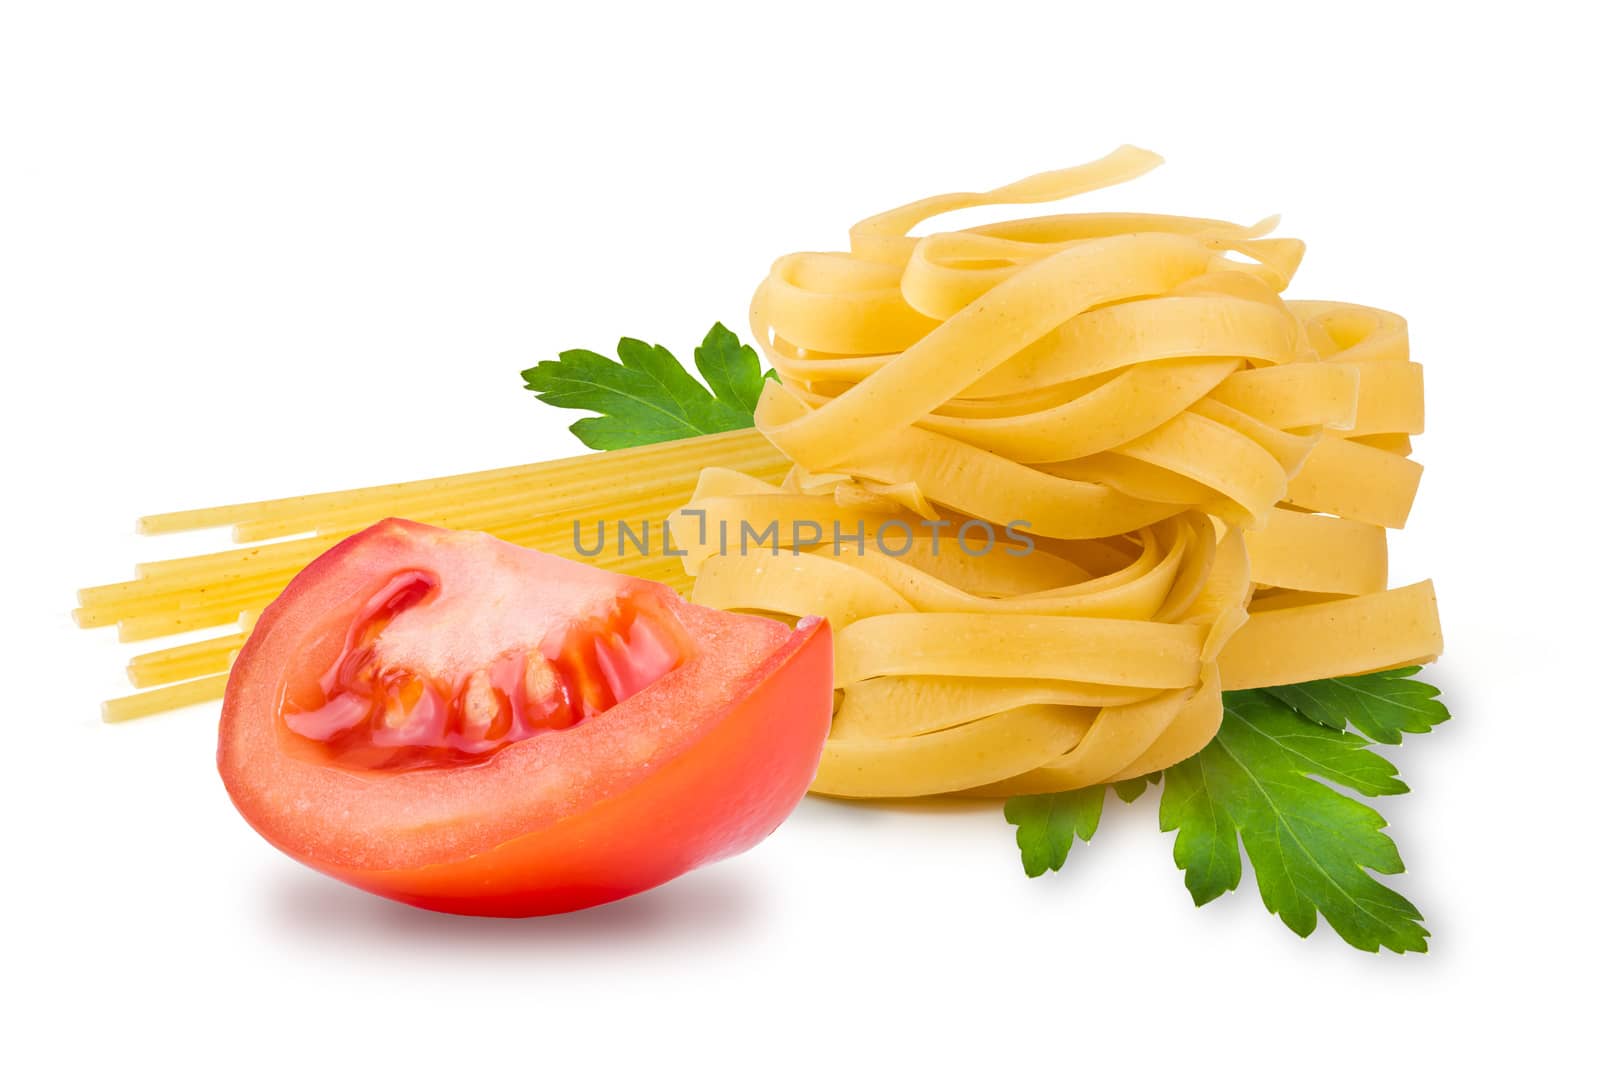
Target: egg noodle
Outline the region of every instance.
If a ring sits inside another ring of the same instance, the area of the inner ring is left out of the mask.
[[[117,624],[125,641],[235,625],[238,632],[136,656],[128,672],[142,692],[106,704],[111,720],[215,698],[253,617],[303,565],[344,536],[389,515],[469,529],[577,559],[573,524],[671,516],[682,559],[655,553],[587,561],[672,584],[707,606],[793,617],[825,614],[836,628],[836,715],[814,790],[848,797],[1042,793],[1135,777],[1183,760],[1209,741],[1221,720],[1221,691],[1367,672],[1435,658],[1442,643],[1431,583],[1388,589],[1386,529],[1403,527],[1420,479],[1409,438],[1423,429],[1422,377],[1399,316],[1355,305],[1282,299],[1305,246],[1270,235],[1275,219],[1247,227],[1217,220],[1146,214],[1054,214],[911,238],[914,226],[960,207],[1045,203],[1137,177],[1160,159],[1127,147],[1089,165],[1038,175],[987,193],[937,196],[868,218],[850,230],[850,251],[783,256],[754,295],[751,326],[782,381],[767,383],[753,429],[468,475],[151,517],[141,527],[155,533],[229,524],[247,548],[140,566],[137,580],[81,591],[81,625]],[[754,547],[727,530],[762,532]]]
[[[912,239],[910,228],[953,208],[1050,201],[1138,176],[1159,158],[1127,147],[1086,166],[1039,175],[989,193],[936,196],[872,217],[852,228],[849,253],[800,253],[778,259],[752,301],[752,328],[783,382],[768,384],[756,413],[757,428],[796,465],[778,485],[731,471],[707,470],[673,530],[689,545],[694,600],[719,608],[829,617],[836,629],[837,714],[814,789],[851,798],[973,792],[1008,795],[1066,790],[1155,772],[1194,753],[1216,733],[1223,691],[1384,669],[1434,658],[1442,642],[1430,583],[1388,591],[1385,528],[1404,525],[1422,468],[1407,457],[1410,435],[1422,429],[1422,384],[1400,317],[1359,306],[1280,299],[1304,251],[1301,241],[1267,237],[1273,221],[1248,227],[1208,219],[1132,214],[1055,214]],[[936,541],[860,536],[892,518],[899,530],[1026,522],[1036,549],[1024,555],[937,550]],[[789,553],[723,552],[702,529],[765,528],[775,518]]]

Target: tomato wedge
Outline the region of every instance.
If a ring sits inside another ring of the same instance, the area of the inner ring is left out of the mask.
[[[390,518],[346,540],[310,564],[263,614],[230,673],[219,731],[218,768],[234,804],[253,827],[287,855],[345,882],[419,907],[466,914],[514,916],[554,913],[596,905],[656,886],[694,867],[745,850],[767,836],[798,803],[815,774],[832,713],[831,637],[825,620],[808,618],[796,625],[696,607],[663,586],[508,544],[485,534],[454,532]]]

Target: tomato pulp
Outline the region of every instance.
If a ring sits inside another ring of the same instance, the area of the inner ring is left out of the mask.
[[[825,621],[807,618],[796,626],[689,605],[667,587],[507,544],[484,534],[452,532],[391,518],[340,543],[305,569],[263,614],[230,674],[219,733],[218,767],[233,802],[254,828],[284,853],[353,885],[421,907],[468,914],[519,916],[575,910],[643,891],[704,863],[745,850],[769,834],[797,804],[815,773],[832,712],[831,638]]]

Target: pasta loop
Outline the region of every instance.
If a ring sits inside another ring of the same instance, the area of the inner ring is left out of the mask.
[[[780,483],[711,469],[670,523],[701,604],[784,616],[827,615],[835,628],[836,716],[814,789],[837,796],[1008,795],[1079,788],[1157,771],[1201,749],[1221,723],[1223,690],[1367,671],[1430,658],[1440,651],[1436,609],[1427,583],[1388,592],[1385,529],[1403,525],[1419,480],[1408,437],[1422,429],[1421,371],[1408,357],[1403,319],[1371,308],[1281,298],[1305,251],[1301,241],[1269,236],[1276,218],[1247,227],[1211,219],[1139,214],[1052,215],[912,238],[910,229],[949,210],[982,205],[1042,203],[1128,180],[1159,162],[1152,154],[1127,147],[1086,166],[1038,175],[990,192],[936,196],[868,218],[850,230],[850,252],[800,253],[779,259],[752,299],[751,326],[781,378],[764,388],[756,427],[794,466]]]

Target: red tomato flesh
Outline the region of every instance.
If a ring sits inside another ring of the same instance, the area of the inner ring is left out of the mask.
[[[252,826],[284,853],[344,881],[420,907],[471,914],[528,916],[591,906],[647,889],[701,864],[744,850],[768,835],[798,802],[814,776],[832,713],[831,640],[825,621],[805,619],[792,631],[781,623],[692,606],[665,587],[475,535],[388,519],[343,542],[307,567],[263,614],[230,674],[219,735],[218,765],[232,800]]]

